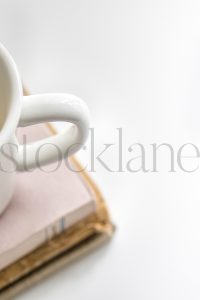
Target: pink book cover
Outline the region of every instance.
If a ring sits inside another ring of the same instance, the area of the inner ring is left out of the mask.
[[[63,162],[58,170],[48,173],[37,169],[32,172],[22,173],[18,173],[15,193],[11,202],[4,213],[0,217],[0,270],[27,254],[50,239],[57,234],[68,228],[82,219],[91,214],[95,211],[96,207],[94,196],[87,188],[79,173],[70,171]],[[43,138],[51,134],[50,129],[45,125],[38,125],[18,130],[18,135],[21,140],[24,134],[27,138],[27,142],[32,142]],[[47,170],[53,170],[56,166],[50,165]]]

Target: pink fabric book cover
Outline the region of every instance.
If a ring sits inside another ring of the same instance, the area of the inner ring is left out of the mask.
[[[91,214],[95,211],[96,207],[93,195],[88,190],[83,181],[79,173],[70,171],[64,163],[57,170],[49,173],[36,169],[32,172],[22,173],[17,173],[17,181],[15,194],[10,204],[5,212],[0,217],[0,270],[22,257],[44,243],[53,236],[61,232],[82,219]],[[45,125],[39,125],[19,130],[18,135],[22,141],[22,136],[26,134],[27,142],[32,142],[51,134],[49,128]],[[51,170],[56,169],[53,164],[46,169]]]

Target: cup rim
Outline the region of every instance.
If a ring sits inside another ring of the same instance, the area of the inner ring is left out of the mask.
[[[5,67],[7,71],[8,80],[10,81],[10,86],[11,90],[10,92],[11,96],[9,108],[6,118],[1,130],[0,131],[0,145],[10,142],[10,140],[15,133],[15,131],[17,127],[19,121],[21,109],[21,97],[23,96],[21,80],[18,72],[17,67],[12,57],[6,48],[0,43],[0,60],[2,60]]]

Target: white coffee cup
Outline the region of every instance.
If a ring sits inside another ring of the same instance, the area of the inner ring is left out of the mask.
[[[32,169],[38,167],[38,161],[36,161],[36,155],[43,144],[45,143],[45,154],[42,150],[39,162],[41,166],[54,162],[58,160],[58,149],[63,155],[75,153],[84,143],[88,135],[89,119],[89,113],[87,107],[83,101],[77,97],[69,94],[44,94],[29,96],[23,96],[22,85],[15,63],[5,47],[0,44],[0,151],[0,213],[2,213],[10,201],[14,192],[16,170],[25,172],[28,168]],[[65,121],[73,124],[73,126],[56,135],[41,141],[36,142],[27,146],[26,153],[26,164],[24,164],[24,147],[18,144],[17,139],[15,134],[17,127],[23,127],[39,123],[51,121]],[[52,148],[52,144],[56,146]]]

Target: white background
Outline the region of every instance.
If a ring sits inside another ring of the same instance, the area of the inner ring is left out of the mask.
[[[92,125],[95,129],[95,150],[98,154],[104,149],[103,143],[117,143],[117,128],[123,128],[124,167],[129,159],[136,155],[127,150],[130,145],[137,142],[145,144],[147,168],[152,169],[151,143],[171,143],[176,151],[184,143],[191,142],[200,147],[200,17],[200,1],[171,0],[167,1],[145,0],[137,1],[95,0],[17,1],[0,0],[0,39],[9,49],[18,65],[21,76],[32,93],[47,92],[66,92],[73,93],[85,99],[91,111]],[[111,212],[118,229],[111,243],[69,267],[64,269],[22,295],[17,299],[62,299],[91,300],[114,299],[139,300],[200,299],[200,169],[193,173],[185,173],[176,167],[176,173],[169,173],[169,152],[161,151],[159,162],[160,172],[154,173],[107,172],[97,161],[96,173],[92,174],[104,192]],[[116,168],[117,147],[105,153],[105,161]],[[187,168],[193,168],[199,164],[199,159],[193,159],[187,164]],[[88,161],[89,153],[83,151],[79,155],[83,162]]]

